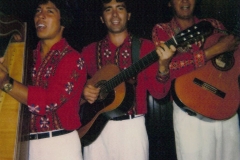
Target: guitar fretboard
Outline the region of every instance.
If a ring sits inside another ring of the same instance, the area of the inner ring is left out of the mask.
[[[110,91],[111,90],[124,81],[128,80],[130,78],[135,76],[141,71],[149,66],[153,63],[157,61],[159,59],[158,55],[155,50],[145,56],[140,60],[134,63],[128,68],[122,71],[117,75],[108,81],[105,85],[106,86],[108,91]],[[171,46],[169,45],[174,44],[174,40],[172,39],[171,39],[164,43],[168,46]]]

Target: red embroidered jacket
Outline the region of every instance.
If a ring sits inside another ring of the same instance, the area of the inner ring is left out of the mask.
[[[99,42],[95,42],[83,48],[82,54],[87,67],[87,72],[91,78],[98,69],[98,64],[103,66],[109,63],[116,64],[122,70],[128,68],[132,63],[131,37],[129,34],[120,47],[116,47],[110,40],[108,36]],[[150,66],[146,69],[140,72],[137,77],[136,96],[136,108],[137,114],[145,114],[147,111],[147,91],[149,91],[151,95],[156,98],[160,98],[158,92],[162,89],[162,85],[157,79],[156,77],[158,73],[158,62],[155,62]],[[142,39],[141,40],[140,57],[142,57],[154,50],[155,48],[154,44],[150,40]],[[102,53],[98,58],[98,52]],[[97,45],[101,42],[100,47]]]
[[[80,127],[79,108],[79,104],[80,98],[84,85],[86,81],[86,71],[83,59],[81,58],[80,54],[71,47],[69,45],[65,39],[61,39],[59,42],[52,46],[52,47],[42,62],[40,56],[40,41],[38,44],[36,49],[33,53],[33,64],[32,77],[33,85],[28,87],[28,108],[31,113],[31,132],[38,132],[61,129],[72,130],[76,129]]]
[[[162,83],[164,87],[163,86],[164,89],[160,92],[159,93],[162,98],[166,96],[168,93],[170,89],[172,80],[182,75],[190,72],[202,66],[206,63],[205,55],[203,51],[203,49],[205,49],[211,46],[217,42],[220,36],[224,35],[223,34],[215,31],[213,34],[206,39],[203,46],[195,44],[192,44],[191,47],[182,48],[178,47],[174,57],[172,59],[169,66],[170,70],[170,78],[166,81]],[[182,30],[174,18],[170,22],[166,23],[160,23],[155,25],[152,31],[152,39],[155,45],[157,46],[160,41],[167,41]],[[205,20],[209,21],[214,27],[223,30],[225,29],[222,23],[214,19],[204,19]],[[203,20],[200,20],[195,17],[195,23],[197,23]]]

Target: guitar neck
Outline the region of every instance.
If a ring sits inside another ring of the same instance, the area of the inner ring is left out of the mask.
[[[128,68],[122,71],[117,75],[108,81],[107,84],[105,84],[107,88],[109,91],[116,87],[116,86],[132,77],[136,76],[137,74],[138,73],[145,68],[154,62],[157,61],[158,57],[156,51],[152,51],[152,52],[148,54],[148,55],[144,57],[139,61],[138,61],[132,65]]]
[[[110,91],[116,87],[116,86],[132,77],[136,76],[136,75],[144,69],[151,65],[152,63],[156,62],[159,58],[157,53],[155,49],[154,51],[151,52],[138,61],[134,63],[129,67],[126,69],[122,71],[117,75],[115,76],[106,83],[105,85],[108,91]],[[171,46],[169,45],[174,45],[174,39],[172,38],[166,42],[164,43],[169,47]]]
[[[208,36],[212,33],[213,29],[211,23],[206,21],[202,21],[197,24],[190,27],[184,30],[171,38],[167,41],[165,43],[169,48],[171,44],[172,45],[176,46],[175,47],[179,46],[183,46],[194,43],[203,37],[207,37]],[[136,76],[139,72],[146,68],[150,65],[158,60],[158,55],[155,50],[148,54],[138,61],[134,63],[128,68],[122,71],[117,75],[111,79],[109,80],[104,84],[107,90],[110,91],[112,90],[121,83],[127,80],[132,77]]]

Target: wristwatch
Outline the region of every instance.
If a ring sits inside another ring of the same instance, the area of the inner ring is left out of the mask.
[[[7,93],[8,92],[12,90],[13,86],[13,84],[14,80],[10,77],[9,78],[9,82],[4,84],[2,90]]]

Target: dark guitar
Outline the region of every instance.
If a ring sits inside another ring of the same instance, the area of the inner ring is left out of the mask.
[[[239,106],[239,78],[240,68],[235,67],[235,64],[240,63],[236,57],[239,56],[239,50],[233,52],[229,52],[223,53],[215,57],[204,66],[194,71],[179,77],[175,80],[173,90],[173,95],[177,101],[178,105],[184,105],[188,107],[192,110],[206,117],[213,119],[220,120],[227,119],[233,116],[236,112]],[[240,22],[238,22],[234,29],[232,34],[236,36],[240,36]]]
[[[137,75],[141,71],[146,68],[150,65],[158,60],[158,56],[155,50],[150,53],[138,61],[134,63],[128,68],[120,72],[119,68],[113,64],[105,66],[94,75],[87,83],[101,88],[99,98],[95,103],[91,104],[87,103],[87,102],[81,105],[81,120],[83,125],[79,130],[79,135],[84,146],[88,145],[94,141],[99,135],[109,119],[123,115],[125,115],[132,105],[134,98],[134,94],[128,86],[132,86],[124,82]],[[184,46],[193,43],[202,39],[208,36],[212,33],[213,29],[212,24],[206,21],[203,21],[181,32],[166,42],[164,43],[168,46],[172,45],[177,46]]]

